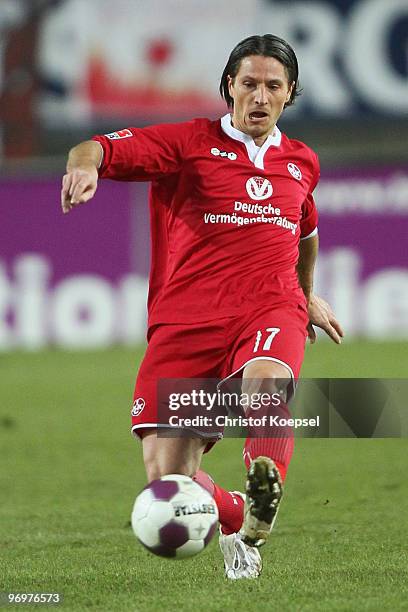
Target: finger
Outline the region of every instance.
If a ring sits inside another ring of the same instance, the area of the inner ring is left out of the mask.
[[[94,195],[96,190],[93,188],[87,188],[78,199],[78,202],[76,203],[80,204],[84,203],[90,200]]]
[[[66,213],[72,209],[72,205],[76,203],[72,201],[72,197],[71,195],[78,181],[73,173],[67,173],[63,178],[62,184],[61,197],[61,201],[63,212]]]
[[[344,337],[344,332],[339,322],[333,317],[330,321],[330,322],[332,326],[336,331],[340,337]]]
[[[63,190],[67,189],[68,186],[70,181],[70,178],[68,174],[65,174],[62,179],[62,188]]]
[[[88,182],[84,179],[80,179],[74,183],[71,195],[71,203],[74,204],[82,203],[83,201],[87,201],[82,199],[86,193],[90,186]]]
[[[71,200],[76,200],[76,196],[80,195],[81,190],[85,189],[88,184],[89,186],[89,177],[81,171],[76,170],[68,173],[68,177],[69,185],[68,194]]]
[[[336,330],[329,322],[327,325],[323,326],[322,327],[329,337],[337,344],[341,344],[341,338]]]
[[[62,180],[62,186],[61,193],[65,200],[66,199],[67,199],[69,195],[69,192],[71,184],[72,177],[68,175],[64,175],[63,179]]]
[[[72,196],[74,192],[76,186],[81,177],[77,177],[79,176],[74,172],[69,175],[70,181],[68,193],[70,198],[72,199]]]
[[[62,190],[61,191],[61,202],[62,210],[64,214],[70,211],[71,209],[70,199],[68,194],[67,187],[68,186],[63,186]]]
[[[316,340],[316,333],[312,324],[310,322],[307,327],[308,337],[311,344],[314,344]]]
[[[72,208],[72,207],[69,202],[63,201],[62,202],[62,210],[64,214],[67,214]]]
[[[61,199],[62,210],[64,214],[69,213],[72,208],[72,204],[71,206],[70,201],[62,198]]]

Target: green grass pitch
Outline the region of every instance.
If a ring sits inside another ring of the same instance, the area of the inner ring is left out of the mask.
[[[216,537],[204,553],[190,560],[170,561],[153,557],[136,542],[128,523],[134,498],[145,482],[139,444],[128,434],[130,397],[141,351],[118,348],[99,352],[73,352],[47,351],[36,354],[0,354],[0,591],[39,592],[61,592],[64,596],[63,609],[112,611],[183,610],[317,611],[408,610],[408,444],[406,439],[298,439],[276,530],[263,550],[264,571],[260,580],[226,583]],[[330,343],[320,342],[308,349],[303,376],[405,377],[407,369],[406,344],[346,343],[340,348]],[[242,440],[225,439],[205,458],[204,466],[220,484],[232,489],[243,488],[244,468],[241,458]]]

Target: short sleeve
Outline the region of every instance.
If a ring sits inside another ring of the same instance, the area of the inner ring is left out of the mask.
[[[320,164],[317,156],[312,150],[313,160],[313,176],[308,194],[302,206],[302,213],[300,223],[300,240],[311,237],[317,233],[318,218],[318,214],[313,195],[313,192],[317,184],[320,177]]]
[[[179,172],[185,156],[185,149],[193,134],[194,121],[176,124],[164,124],[139,128],[126,128],[119,131],[104,135],[94,136],[93,140],[99,142],[103,149],[103,158],[99,173],[100,178],[107,178],[130,181],[152,181]]]

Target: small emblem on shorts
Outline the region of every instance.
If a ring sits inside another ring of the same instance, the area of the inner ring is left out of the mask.
[[[145,400],[140,397],[135,399],[133,403],[133,407],[131,413],[131,415],[136,417],[140,415],[143,410],[145,406]]]
[[[300,169],[293,163],[288,163],[287,168],[290,173],[295,179],[300,181],[302,178],[302,174]]]

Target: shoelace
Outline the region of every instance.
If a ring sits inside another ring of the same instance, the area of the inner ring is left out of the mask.
[[[235,550],[233,562],[232,566],[234,570],[238,570],[241,565],[241,558],[243,557],[247,565],[247,566],[251,565],[251,560],[248,554],[245,544],[241,540],[237,538],[235,541]]]

